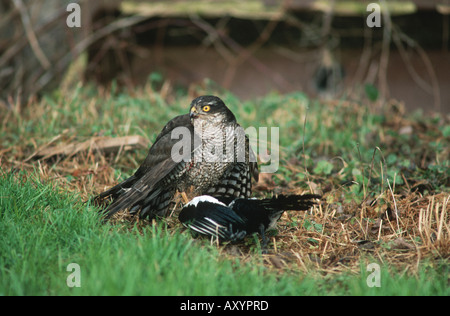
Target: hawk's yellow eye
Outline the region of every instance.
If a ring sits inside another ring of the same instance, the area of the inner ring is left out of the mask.
[[[202,109],[205,113],[206,112],[210,111],[210,106],[208,105],[206,105],[202,107]]]

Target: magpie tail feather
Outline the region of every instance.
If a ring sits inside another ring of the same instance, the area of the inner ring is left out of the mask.
[[[268,200],[266,208],[270,208],[281,211],[282,210],[296,210],[300,211],[303,210],[307,210],[316,204],[316,199],[320,199],[321,197],[320,195],[312,194],[308,194],[304,195],[281,195]]]
[[[320,195],[312,194],[306,194],[304,195],[280,195],[276,197],[268,198],[257,200],[258,199],[252,200],[254,199],[245,200],[245,204],[246,203],[252,204],[257,207],[263,208],[266,210],[277,211],[296,210],[298,211],[307,210],[316,204],[316,199],[320,199],[322,197]],[[235,203],[239,203],[239,200],[236,200]]]

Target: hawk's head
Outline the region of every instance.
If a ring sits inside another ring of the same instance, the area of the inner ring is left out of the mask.
[[[237,121],[234,115],[228,108],[221,99],[215,96],[206,95],[198,97],[192,101],[190,108],[190,118],[193,123],[197,120],[204,120],[214,122],[223,122],[228,123]]]

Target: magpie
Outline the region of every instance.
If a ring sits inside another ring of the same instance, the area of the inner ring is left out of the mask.
[[[228,205],[221,202],[212,196],[204,195],[196,197],[184,206],[179,215],[179,219],[181,223],[195,232],[215,238],[222,242],[225,241],[237,242],[241,241],[248,235],[255,233],[259,233],[262,238],[262,245],[264,249],[267,245],[268,241],[265,235],[266,230],[275,228],[278,220],[286,210],[297,210],[295,211],[307,210],[317,203],[314,200],[322,197],[320,195],[310,194],[304,195],[280,195],[276,197],[261,199],[238,198],[234,200]]]

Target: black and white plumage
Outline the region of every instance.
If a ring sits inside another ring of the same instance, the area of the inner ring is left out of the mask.
[[[213,237],[222,241],[230,241],[234,242],[242,240],[246,236],[253,233],[260,233],[263,239],[263,245],[268,244],[265,235],[266,230],[275,228],[277,222],[285,210],[294,210],[298,211],[307,210],[316,204],[315,199],[319,199],[320,195],[308,194],[305,195],[280,195],[276,197],[261,199],[252,199],[240,198],[236,199],[227,205],[210,196],[202,196],[196,197],[183,207],[179,215],[179,220],[186,226],[196,232]]]
[[[258,180],[258,168],[255,155],[248,145],[248,139],[241,126],[237,123],[234,115],[226,106],[220,98],[213,96],[201,96],[192,101],[189,114],[181,115],[174,118],[166,124],[151,147],[145,160],[135,173],[124,181],[95,197],[94,202],[101,205],[110,202],[105,211],[107,219],[120,210],[129,209],[131,214],[138,214],[142,218],[165,217],[168,213],[169,204],[177,191],[183,192],[192,187],[195,195],[206,194],[212,195],[222,201],[227,202],[239,197],[250,197],[252,185],[252,177]]]

